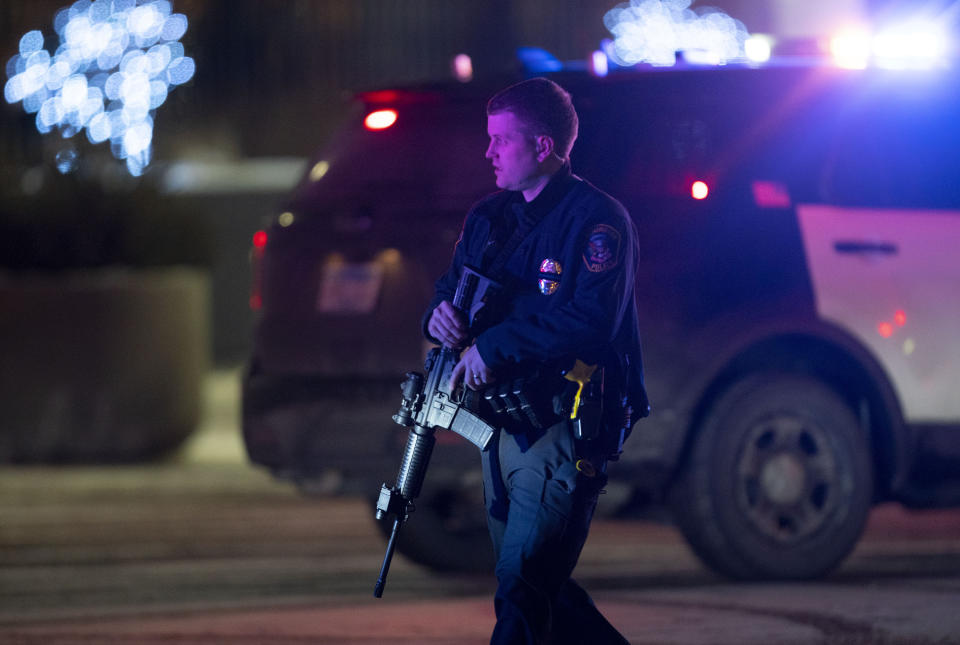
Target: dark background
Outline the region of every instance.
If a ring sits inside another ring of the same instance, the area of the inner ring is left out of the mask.
[[[173,7],[191,22],[182,42],[198,68],[191,82],[172,89],[167,102],[156,111],[152,166],[140,180],[127,177],[122,163],[110,158],[107,145],[91,146],[82,133],[66,142],[56,134],[40,135],[19,104],[0,107],[0,269],[49,271],[115,265],[188,264],[209,269],[212,287],[212,354],[217,364],[235,364],[246,357],[253,317],[247,306],[249,287],[248,255],[250,235],[281,206],[285,190],[166,194],[156,189],[167,164],[177,161],[233,162],[253,158],[308,158],[342,120],[351,91],[449,77],[452,57],[462,52],[471,55],[476,77],[501,75],[516,68],[515,51],[518,46],[544,47],[562,60],[584,59],[608,34],[602,16],[617,4],[614,0],[485,0],[176,0]],[[52,52],[58,39],[51,26],[57,10],[70,4],[62,0],[6,0],[0,4],[0,58],[5,64],[17,51],[20,35],[35,28],[44,31],[46,48]],[[693,7],[718,6],[745,23],[750,32],[777,32],[775,2],[751,0],[725,0],[718,2],[695,2]],[[69,145],[81,155],[77,170],[67,178],[54,171],[55,155]],[[866,0],[864,6],[875,13],[926,3]],[[136,240],[123,234],[133,226]]]

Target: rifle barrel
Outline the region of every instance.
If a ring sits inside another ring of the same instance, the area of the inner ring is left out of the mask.
[[[378,579],[375,586],[374,597],[378,598],[382,597],[386,581],[387,576],[395,548],[400,528],[402,524],[401,518],[397,517],[394,523]]]

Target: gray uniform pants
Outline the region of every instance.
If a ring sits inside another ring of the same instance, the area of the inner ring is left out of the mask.
[[[599,645],[627,642],[601,615],[586,592],[570,578],[586,538],[600,490],[607,481],[597,457],[592,459],[599,471],[591,478],[576,469],[577,458],[591,456],[578,453],[570,422],[565,420],[543,431],[514,435],[501,430],[483,454],[484,486],[489,528],[497,561],[496,568],[498,587],[495,598],[497,620],[491,644],[589,643]]]

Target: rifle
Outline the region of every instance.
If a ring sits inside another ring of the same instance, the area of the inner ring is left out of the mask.
[[[450,430],[462,436],[482,450],[486,450],[495,429],[464,406],[465,387],[461,384],[452,392],[449,383],[452,371],[459,359],[459,353],[452,348],[438,347],[431,350],[426,359],[424,368],[426,375],[415,372],[407,372],[401,386],[402,400],[399,412],[391,418],[399,425],[410,428],[399,472],[394,487],[382,484],[376,508],[376,518],[380,520],[389,515],[394,515],[394,523],[374,592],[374,597],[382,597],[387,575],[401,527],[415,509],[413,502],[419,495],[435,441],[434,433],[438,429]],[[453,306],[465,315],[472,326],[479,312],[500,285],[491,280],[469,266],[465,266],[452,302]]]

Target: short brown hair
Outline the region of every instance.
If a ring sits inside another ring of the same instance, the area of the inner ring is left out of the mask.
[[[558,156],[567,159],[578,134],[578,117],[569,93],[556,83],[546,78],[538,77],[515,84],[499,92],[490,99],[487,105],[487,115],[505,112],[511,112],[522,122],[532,136],[547,135],[553,139]]]

